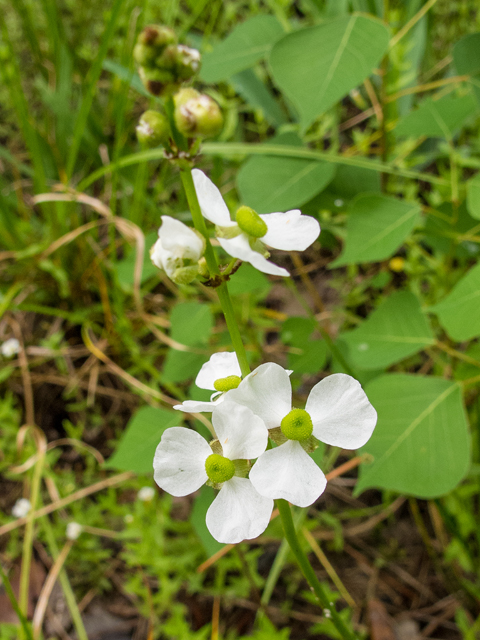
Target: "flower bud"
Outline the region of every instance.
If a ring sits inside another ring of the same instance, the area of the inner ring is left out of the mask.
[[[207,137],[211,137],[217,135],[223,127],[223,117],[218,104],[206,94],[200,94],[192,97],[186,100],[182,94],[177,101],[178,94],[174,97],[175,103],[175,108],[174,117],[177,128],[182,134],[188,137],[198,136]],[[182,90],[181,93],[188,90]]]
[[[135,61],[141,66],[152,66],[157,58],[162,54],[166,47],[176,42],[176,36],[174,31],[163,25],[148,25],[139,35],[133,53]]]
[[[140,77],[146,89],[152,94],[156,96],[163,96],[173,92],[177,88],[177,84],[174,81],[174,77],[169,71],[155,68],[145,67],[139,67],[139,73]]]
[[[166,142],[169,137],[169,127],[167,118],[161,113],[152,110],[148,110],[142,115],[136,128],[137,139],[138,139],[140,143],[150,148],[156,147]]]

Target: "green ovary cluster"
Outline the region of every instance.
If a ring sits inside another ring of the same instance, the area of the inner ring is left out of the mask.
[[[225,392],[238,387],[241,381],[240,377],[235,375],[231,375],[226,377],[217,379],[214,383],[214,388],[216,391]]]
[[[212,454],[206,459],[205,466],[206,472],[209,478],[213,483],[218,484],[228,481],[235,475],[235,466],[232,461],[218,454]]]
[[[267,233],[268,229],[267,225],[255,211],[249,207],[245,206],[241,206],[236,213],[236,222],[242,231],[255,238],[261,238]]]
[[[312,435],[313,429],[313,424],[310,415],[304,409],[293,409],[281,420],[281,431],[288,439],[300,441],[306,440]]]

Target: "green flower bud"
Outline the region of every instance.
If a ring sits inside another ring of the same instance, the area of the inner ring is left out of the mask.
[[[241,206],[237,211],[236,216],[236,221],[239,227],[247,234],[255,238],[261,238],[267,233],[268,229],[267,225],[255,211],[249,207],[245,206]]]
[[[304,409],[293,409],[281,420],[281,430],[288,439],[293,440],[302,441],[308,439],[312,435],[313,429],[313,424],[310,415]]]
[[[198,136],[205,137],[211,137],[217,135],[223,127],[223,117],[218,104],[211,98],[208,95],[202,94],[197,97],[192,97],[191,99],[176,106],[174,114],[175,122],[178,129],[181,133],[188,137]]]
[[[191,265],[177,268],[170,276],[170,278],[174,283],[179,284],[190,284],[198,275],[198,265]]]
[[[230,390],[238,387],[241,381],[240,377],[235,375],[231,375],[226,377],[218,379],[214,382],[214,389],[217,391],[226,392]]]
[[[142,115],[136,128],[137,137],[140,143],[143,144],[149,148],[155,147],[165,143],[168,139],[170,135],[168,121],[165,115],[156,111],[148,110]]]
[[[172,75],[169,71],[154,68],[140,67],[139,72],[140,77],[146,89],[155,96],[166,95],[174,91],[177,86]]]
[[[213,483],[218,484],[228,481],[235,475],[235,466],[233,462],[227,458],[217,454],[211,454],[207,459],[205,463],[205,469],[209,478]]]
[[[168,46],[176,43],[176,35],[173,30],[163,25],[147,25],[138,36],[136,46],[134,51],[134,57],[137,63],[143,66],[148,61],[155,60],[164,50]],[[142,53],[142,60],[136,57]],[[135,51],[139,45],[138,54]]]
[[[202,257],[198,262],[198,267],[199,275],[203,277],[204,278],[210,278],[210,274],[207,263],[205,257]]]

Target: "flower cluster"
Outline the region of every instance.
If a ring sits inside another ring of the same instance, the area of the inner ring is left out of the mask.
[[[263,364],[242,380],[235,354],[215,354],[199,373],[196,385],[217,390],[209,403],[188,401],[174,408],[185,411],[211,411],[216,438],[210,443],[194,431],[180,427],[173,427],[165,431],[155,453],[153,478],[161,488],[176,496],[184,496],[198,489],[206,482],[220,491],[207,513],[207,526],[215,539],[224,543],[234,543],[259,536],[268,524],[275,499],[283,499],[302,507],[311,505],[325,491],[326,476],[309,455],[320,442],[348,449],[356,449],[368,442],[376,423],[376,412],[358,382],[346,374],[332,374],[312,387],[304,409],[292,408],[292,390],[288,371],[273,363]]]
[[[264,273],[281,276],[289,276],[288,271],[268,260],[269,255],[266,246],[286,251],[303,251],[317,239],[320,233],[320,227],[316,219],[301,214],[300,209],[259,215],[251,207],[241,206],[236,213],[235,220],[232,220],[228,208],[216,186],[201,170],[193,169],[192,174],[196,192],[203,216],[209,221],[215,224],[216,237],[221,247],[232,257],[249,263]],[[175,255],[176,265],[183,260],[195,261],[197,254],[200,258],[199,249],[198,238],[189,227],[176,220],[175,227],[169,222],[167,226],[164,222],[174,220],[164,216],[162,226],[159,231],[160,244],[165,247],[168,243],[170,255]],[[175,269],[166,270],[164,259],[159,259],[155,247],[152,254],[152,259],[157,266],[165,270],[171,279]],[[188,281],[194,280],[196,273]]]

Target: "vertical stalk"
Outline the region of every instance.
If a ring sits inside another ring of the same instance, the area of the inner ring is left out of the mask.
[[[205,223],[198,200],[190,168],[181,168],[181,177],[195,228],[202,234],[206,242],[205,256],[208,268],[212,277],[220,274],[214,251],[210,241]],[[226,282],[223,282],[217,289],[218,296],[220,301],[235,352],[236,352],[243,378],[250,373],[250,368],[243,343],[233,309]]]
[[[336,610],[334,604],[330,602],[310,563],[299,542],[294,525],[290,508],[287,502],[283,498],[275,501],[282,520],[285,536],[294,555],[304,575],[317,597],[324,610],[325,616],[331,619],[336,628],[344,640],[358,640],[356,635],[348,628]]]

